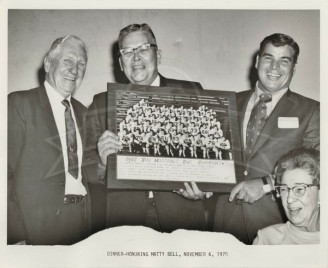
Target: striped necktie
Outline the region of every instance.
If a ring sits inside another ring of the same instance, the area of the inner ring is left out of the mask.
[[[67,147],[68,165],[68,170],[71,175],[76,179],[78,178],[78,163],[77,146],[76,131],[75,126],[72,115],[70,104],[68,100],[63,100],[62,103],[66,108],[65,110],[65,114],[66,136]]]

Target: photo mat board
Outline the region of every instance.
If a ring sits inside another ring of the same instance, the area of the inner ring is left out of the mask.
[[[108,157],[107,180],[107,187],[111,189],[160,190],[173,190],[180,189],[185,181],[195,181],[203,191],[228,192],[242,179],[241,151],[235,92],[211,90],[202,90],[194,88],[186,89],[167,87],[159,87],[108,83],[107,92],[107,129],[118,135],[123,147],[119,152]]]

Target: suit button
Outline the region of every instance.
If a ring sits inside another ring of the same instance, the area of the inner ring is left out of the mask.
[[[59,208],[56,213],[57,217],[59,215],[61,211],[60,210]]]
[[[246,169],[244,172],[245,177],[246,176],[248,175],[248,171]]]

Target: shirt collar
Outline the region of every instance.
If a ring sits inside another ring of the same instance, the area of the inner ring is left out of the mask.
[[[287,92],[288,88],[289,87],[286,87],[282,89],[277,92],[271,93],[272,97],[272,100],[277,100],[279,99]],[[259,99],[259,97],[261,94],[265,94],[265,92],[264,92],[260,89],[258,85],[258,81],[256,82],[255,91],[255,100]]]
[[[65,98],[61,95],[45,80],[44,85],[45,86],[48,97],[51,102],[62,102]],[[68,100],[70,103],[71,101],[71,95],[70,95],[65,99]]]
[[[157,75],[155,79],[152,83],[151,86],[160,86],[160,78],[158,74]]]

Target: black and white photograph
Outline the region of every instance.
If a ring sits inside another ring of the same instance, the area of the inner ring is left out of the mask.
[[[186,96],[176,94],[169,96],[162,93],[154,96],[138,95],[127,92],[121,92],[122,96],[117,96],[118,104],[117,118],[118,126],[118,136],[124,148],[118,152],[125,155],[140,155],[187,158],[195,158],[228,160],[232,160],[232,152],[230,144],[230,127],[228,113],[229,100],[223,97],[219,98],[208,97],[203,100],[201,96],[190,95]]]
[[[133,85],[126,86],[115,84],[108,84],[107,101],[108,108],[107,118],[116,118],[115,129],[113,130],[122,146],[114,157],[109,157],[107,168],[108,188],[146,189],[153,190],[173,190],[180,189],[185,181],[196,181],[204,191],[227,192],[243,177],[240,165],[242,161],[240,150],[238,122],[236,107],[236,97],[234,92],[213,90],[202,90],[195,88],[187,89]],[[108,123],[109,131],[111,123],[111,119]],[[166,182],[159,185],[158,181]]]
[[[328,3],[316,0],[308,3],[297,0],[261,2],[257,1],[213,3],[208,0],[194,3],[135,1],[126,0],[120,2],[59,0],[55,3],[34,0],[29,3],[14,0],[0,2],[1,34],[3,40],[0,44],[2,60],[0,65],[2,146],[0,212],[0,267],[299,267],[328,267],[327,186],[325,178],[327,114],[326,88]]]

